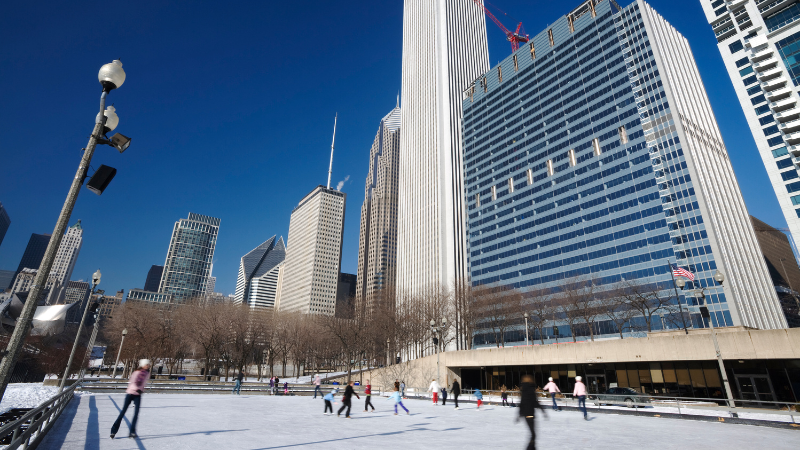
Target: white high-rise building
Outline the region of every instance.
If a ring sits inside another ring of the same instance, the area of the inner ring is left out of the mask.
[[[772,185],[796,246],[800,246],[800,174],[794,159],[800,154],[800,110],[798,90],[800,83],[800,4],[795,0],[768,1],[764,0],[742,1],[702,0],[701,4],[718,42],[718,48],[730,77]]]
[[[276,304],[279,273],[286,256],[285,246],[282,237],[278,239],[274,236],[269,239],[241,258],[236,290],[234,297],[234,303],[239,304],[245,303],[254,309],[259,308],[274,308]]]
[[[302,199],[291,215],[286,258],[280,283],[280,310],[319,314],[334,315],[341,258],[345,212],[346,194],[320,185]]]
[[[410,293],[418,292],[435,284],[450,284],[466,275],[467,259],[463,192],[463,171],[461,146],[462,92],[470,83],[489,69],[488,50],[484,10],[472,0],[405,0],[403,21],[402,100],[401,126],[403,135],[400,144],[397,279],[397,289]]]
[[[60,244],[51,269],[50,275],[53,282],[48,281],[50,292],[47,302],[49,304],[55,304],[63,302],[66,291],[67,283],[71,278],[82,244],[82,234],[83,232],[80,219],[77,223],[69,227]]]

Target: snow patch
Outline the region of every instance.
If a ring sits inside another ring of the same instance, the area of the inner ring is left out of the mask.
[[[38,406],[54,396],[58,393],[58,387],[52,386],[43,386],[39,383],[14,383],[8,385],[4,395],[0,404],[0,414],[4,413],[15,408],[34,408]]]

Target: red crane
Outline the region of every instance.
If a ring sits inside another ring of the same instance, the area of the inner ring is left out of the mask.
[[[524,33],[524,28],[522,28],[522,22],[519,22],[515,31],[513,32],[506,28],[485,6],[481,0],[474,0],[475,3],[483,9],[488,17],[506,34],[507,40],[511,42],[512,52],[518,51],[520,43],[526,43],[530,40],[528,34],[520,34],[520,30]]]

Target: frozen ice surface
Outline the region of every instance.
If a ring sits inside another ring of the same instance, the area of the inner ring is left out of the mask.
[[[354,399],[352,419],[323,415],[324,401],[307,397],[295,397],[171,394],[147,394],[143,397],[138,426],[139,440],[128,439],[128,422],[133,416],[130,408],[116,439],[109,439],[109,432],[125,396],[121,394],[76,397],[44,440],[41,449],[289,449],[298,448],[321,449],[460,449],[486,447],[497,449],[524,449],[530,434],[524,422],[514,422],[518,409],[486,406],[477,412],[474,404],[465,404],[457,411],[451,406],[434,406],[423,400],[404,400],[412,415],[393,415],[393,402],[381,397],[372,397],[377,412],[363,413],[363,400]],[[781,429],[724,423],[608,414],[589,415],[591,420],[585,422],[577,411],[548,412],[548,418],[537,417],[537,445],[541,448],[576,449],[616,449],[620,448],[683,449],[695,448],[732,450],[753,448],[796,449],[800,430]]]
[[[44,386],[40,383],[13,383],[8,385],[0,404],[0,414],[15,408],[35,408],[58,393],[58,387],[52,386]]]

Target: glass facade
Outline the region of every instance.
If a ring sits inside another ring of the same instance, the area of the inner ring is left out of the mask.
[[[716,265],[681,141],[674,124],[677,120],[669,102],[637,3],[619,11],[611,1],[598,4],[596,17],[586,14],[572,21],[572,32],[564,16],[551,27],[555,45],[537,39],[502,63],[502,82],[493,68],[464,101],[463,143],[466,198],[468,202],[469,263],[472,285],[499,284],[526,289],[552,288],[572,276],[593,276],[606,286],[624,279],[644,279],[671,288],[671,278],[666,261],[677,259],[697,275],[697,284],[709,287],[712,319],[716,325],[733,325],[725,298],[710,279]],[[614,334],[615,326],[601,321],[594,334]],[[694,326],[703,326],[695,315]]]
[[[172,295],[178,301],[205,296],[213,258],[220,223],[220,219],[193,213],[189,213],[189,219],[181,219],[175,224],[170,245],[159,288],[159,293]]]
[[[800,85],[800,55],[800,33],[796,33],[775,43],[781,56],[786,68],[790,75],[795,86]]]
[[[796,2],[788,7],[772,15],[764,20],[767,27],[768,32],[772,32],[799,19],[800,19],[800,5]]]

